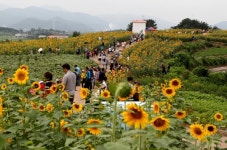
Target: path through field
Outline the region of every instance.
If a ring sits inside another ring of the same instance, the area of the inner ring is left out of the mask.
[[[227,72],[227,66],[222,66],[220,67],[210,68],[209,71],[214,72]]]
[[[82,100],[80,96],[80,89],[82,88],[81,86],[77,86],[76,89],[74,97],[74,102],[78,103],[79,104],[85,105],[85,100]],[[98,56],[94,56],[89,58],[98,64],[100,68],[103,68],[102,64],[98,61]],[[107,56],[107,58],[110,62],[111,57],[116,54],[114,53],[109,54]],[[115,52],[120,51],[124,50],[123,49],[122,47],[117,47],[115,51]],[[92,90],[94,92],[98,90],[99,89],[95,88]],[[107,71],[109,71],[109,67],[108,65]]]

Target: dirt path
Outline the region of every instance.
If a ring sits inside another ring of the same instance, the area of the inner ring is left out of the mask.
[[[224,66],[220,67],[210,68],[209,71],[214,72],[227,72],[227,66]]]
[[[77,86],[76,89],[74,97],[74,102],[78,103],[79,104],[85,105],[85,100],[82,100],[80,96],[80,89],[82,88],[81,86]],[[103,66],[101,62],[99,61],[98,60],[98,56],[92,56],[94,57],[90,57],[90,61],[91,60],[95,62],[99,65],[100,68],[103,68]],[[114,56],[116,51],[120,51],[124,49],[121,47],[117,47],[119,48],[116,48],[115,52],[108,54],[107,53],[107,58],[110,63],[110,61],[111,57]],[[107,67],[107,71],[109,71],[109,64]],[[91,91],[95,91],[98,89],[94,89]]]

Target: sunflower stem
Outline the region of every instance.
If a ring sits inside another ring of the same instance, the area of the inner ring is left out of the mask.
[[[117,100],[118,99],[114,98],[114,109],[113,107],[114,110],[113,111],[114,115],[113,113],[112,127],[112,140],[110,141],[115,142],[116,142],[116,136],[115,138],[116,134],[115,136],[116,129],[116,125],[117,111]]]
[[[139,144],[138,142],[139,146],[138,144],[138,150],[141,150],[142,140],[142,138],[140,134],[139,135]]]

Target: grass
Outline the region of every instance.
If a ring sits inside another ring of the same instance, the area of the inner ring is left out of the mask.
[[[207,49],[200,51],[195,52],[193,55],[195,58],[204,57],[214,57],[214,56],[216,57],[225,56],[223,55],[227,56],[227,48],[211,48]]]

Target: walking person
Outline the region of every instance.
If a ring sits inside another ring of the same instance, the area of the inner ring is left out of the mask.
[[[73,103],[74,97],[76,86],[76,76],[70,69],[70,65],[67,63],[66,63],[62,65],[63,70],[65,74],[63,77],[62,82],[63,85],[64,83],[65,87],[65,92],[66,90],[69,94],[69,100],[72,104]]]
[[[76,75],[76,86],[80,86],[81,76],[81,70],[77,65],[73,66],[75,67],[74,71],[76,72],[74,72]]]
[[[88,88],[87,89],[91,90],[92,85],[91,81],[92,75],[90,70],[87,66],[85,70],[86,76],[84,88]]]

